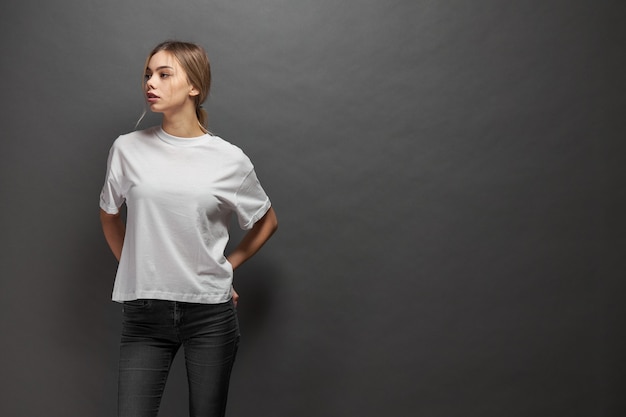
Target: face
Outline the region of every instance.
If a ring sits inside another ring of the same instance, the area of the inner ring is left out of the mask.
[[[167,114],[169,115],[184,111],[191,111],[195,112],[195,105],[193,97],[199,94],[193,86],[189,84],[187,75],[173,55],[167,51],[159,51],[150,58],[146,71],[145,78],[145,87],[146,97],[152,111]]]

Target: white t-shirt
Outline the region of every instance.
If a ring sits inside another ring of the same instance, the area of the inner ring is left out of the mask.
[[[261,186],[249,158],[237,147],[216,136],[206,135],[194,138],[178,138],[165,133],[160,126],[120,136],[113,144],[109,154],[106,178],[100,199],[100,207],[109,214],[116,214],[125,201],[127,206],[126,231],[122,253],[113,290],[113,300],[119,302],[144,298],[200,303],[221,303],[231,299],[232,268],[223,254],[229,237],[228,230],[231,215],[236,214],[241,229],[250,229],[270,208],[270,200]]]

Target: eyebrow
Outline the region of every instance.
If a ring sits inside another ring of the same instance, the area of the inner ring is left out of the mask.
[[[158,67],[154,70],[155,71],[157,71],[163,69],[171,69],[173,70],[174,68],[170,66],[160,66]],[[153,71],[153,70],[148,67],[149,68],[145,68],[148,70]]]

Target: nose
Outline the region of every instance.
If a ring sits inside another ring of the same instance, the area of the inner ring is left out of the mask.
[[[154,75],[149,75],[151,76],[146,76],[145,84],[147,89],[151,89],[154,88]]]

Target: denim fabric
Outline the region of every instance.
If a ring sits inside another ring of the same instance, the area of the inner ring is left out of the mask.
[[[190,417],[222,417],[225,413],[230,376],[239,343],[239,328],[235,309],[232,300],[222,304],[198,304],[159,300],[137,300],[123,303],[123,325],[120,350],[118,413],[119,417],[156,417],[172,361],[181,345],[184,350],[189,388]]]

